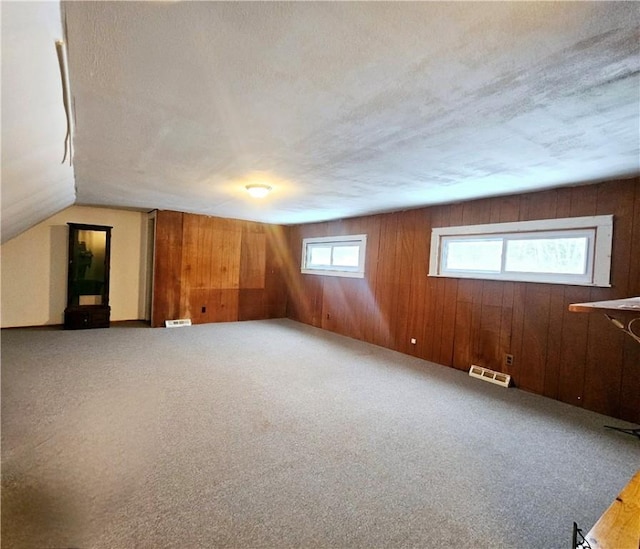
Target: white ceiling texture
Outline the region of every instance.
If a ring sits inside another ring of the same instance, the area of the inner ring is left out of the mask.
[[[161,208],[274,223],[302,223],[629,176],[640,173],[640,4],[633,2],[410,2],[73,2],[62,2],[62,20],[66,22],[70,81],[75,123],[73,172],[77,203],[143,209]],[[3,12],[3,216],[12,214],[12,203],[5,208],[5,88],[14,86],[5,71]],[[271,195],[259,201],[248,196],[244,185],[262,181],[274,187]],[[32,113],[11,131],[40,127],[47,117]],[[53,100],[46,103],[56,116],[64,119],[58,75]],[[64,131],[47,137],[62,157]],[[54,48],[41,36],[33,36],[28,48]],[[45,168],[38,168],[45,187],[52,186]],[[27,98],[43,90],[10,90]],[[55,50],[51,66],[40,68],[57,75]],[[9,186],[21,186],[9,172]]]

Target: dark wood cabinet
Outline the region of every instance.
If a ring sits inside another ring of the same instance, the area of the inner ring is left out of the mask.
[[[81,306],[79,307],[68,307],[65,311],[65,329],[109,328],[110,324],[110,307],[94,306]]]
[[[112,227],[108,226],[68,223],[69,227],[67,306],[64,315],[64,329],[109,328],[110,322],[109,287],[111,231]]]

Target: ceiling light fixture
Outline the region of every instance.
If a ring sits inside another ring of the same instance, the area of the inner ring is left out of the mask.
[[[271,186],[264,184],[250,184],[245,187],[247,191],[252,197],[257,198],[261,198],[266,196],[272,190]]]

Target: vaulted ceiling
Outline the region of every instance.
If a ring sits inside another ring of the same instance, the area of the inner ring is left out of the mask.
[[[70,203],[149,209],[160,208],[279,223],[300,223],[622,177],[640,173],[640,88],[639,5],[634,2],[507,2],[502,3],[370,2],[73,2],[38,4],[2,2],[2,241]],[[55,44],[65,26],[74,121],[74,166],[60,165],[65,128]],[[245,184],[265,181],[274,191],[259,202],[246,195]]]

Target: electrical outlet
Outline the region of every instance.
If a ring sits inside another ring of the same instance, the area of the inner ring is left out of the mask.
[[[417,342],[416,338],[411,338],[410,341],[411,344],[416,345],[417,343]]]
[[[514,356],[511,354],[505,354],[505,364],[508,366],[512,366],[514,362]]]

